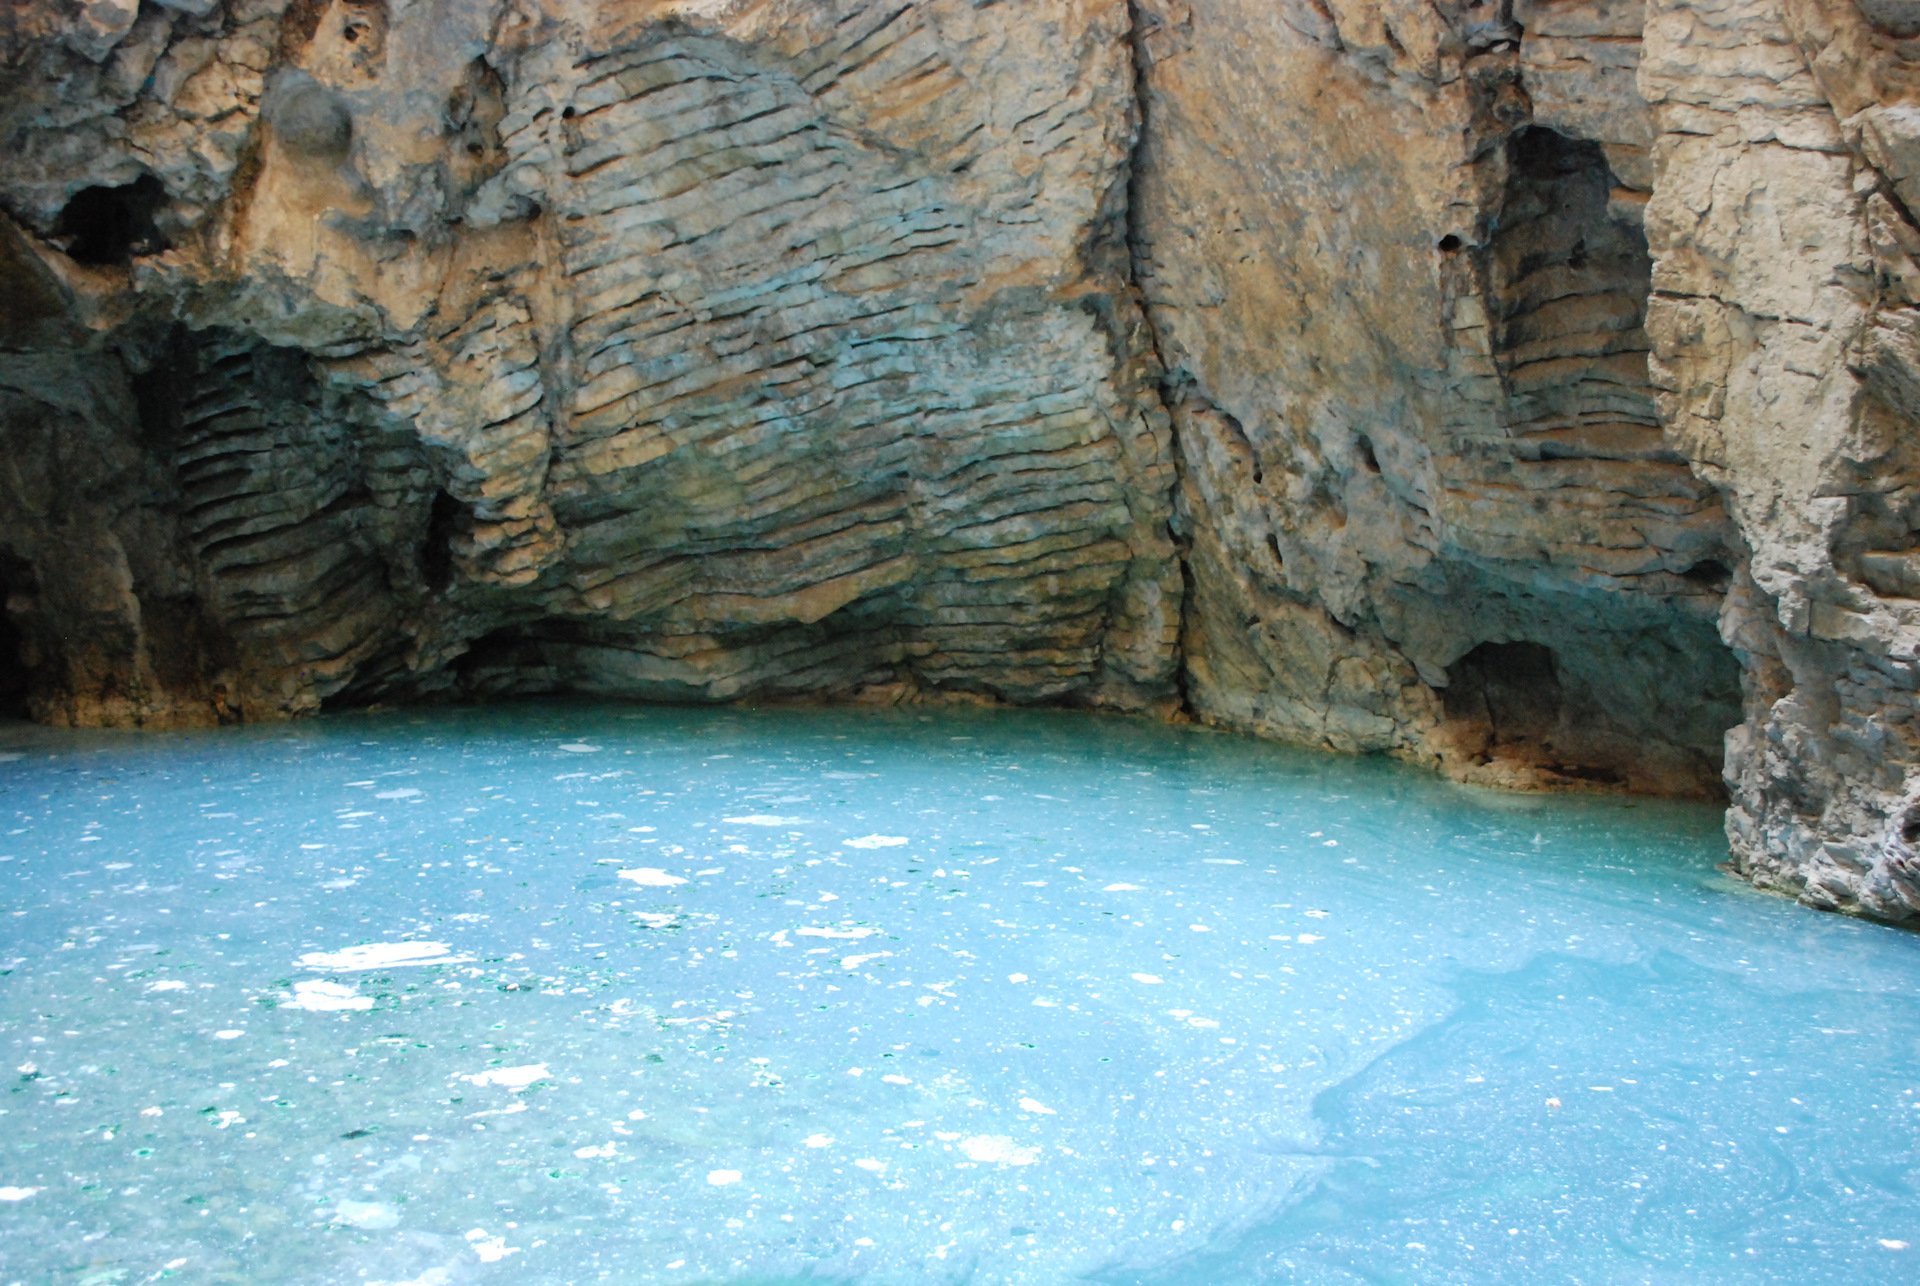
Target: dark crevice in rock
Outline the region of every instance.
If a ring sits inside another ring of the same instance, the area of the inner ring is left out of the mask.
[[[0,551],[0,720],[28,719],[31,675],[28,663],[26,637],[16,614],[18,605],[31,594],[32,569],[22,560]]]
[[[444,593],[453,583],[455,565],[453,543],[463,528],[466,511],[464,506],[443,489],[436,492],[430,505],[425,532],[420,546],[418,562],[420,577],[428,590],[436,594]]]
[[[1481,643],[1449,665],[1441,695],[1445,724],[1440,741],[1457,776],[1496,785],[1601,787],[1639,793],[1724,799],[1720,777],[1724,731],[1739,721],[1739,669],[1708,625],[1690,629],[1663,627],[1606,635],[1553,634],[1550,643],[1524,639]]]
[[[1725,595],[1731,583],[1732,573],[1726,563],[1716,559],[1709,559],[1693,564],[1680,573],[1681,579],[1717,595]]]
[[[1478,645],[1450,667],[1442,701],[1449,719],[1478,727],[1482,734],[1482,754],[1492,757],[1517,752],[1529,756],[1550,753],[1550,741],[1562,718],[1564,700],[1554,654],[1549,648],[1532,642],[1489,643]]]

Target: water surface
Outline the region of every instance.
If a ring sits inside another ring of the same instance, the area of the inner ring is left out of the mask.
[[[1920,936],[1806,911],[1725,880],[1717,812],[1661,802],[1491,795],[1383,762],[1315,756],[1203,731],[1068,714],[684,710],[531,704],[482,710],[331,717],[291,726],[181,735],[84,735],[13,726],[0,741],[0,1282],[516,1283],[754,1281],[1868,1282],[1920,1280]]]

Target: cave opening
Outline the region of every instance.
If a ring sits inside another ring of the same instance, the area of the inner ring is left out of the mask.
[[[158,227],[158,216],[168,202],[165,188],[157,178],[148,173],[128,184],[116,186],[91,186],[80,190],[69,200],[56,221],[53,238],[64,245],[66,254],[76,262],[98,266],[123,266],[136,256],[158,253],[167,247]]]
[[[1564,636],[1549,644],[1522,640],[1479,643],[1451,664],[1439,692],[1445,726],[1440,745],[1457,774],[1484,784],[1528,787],[1582,785],[1646,794],[1717,800],[1726,797],[1722,775],[1725,733],[1741,721],[1739,666],[1707,621],[1681,627],[1665,626]]]
[[[1448,684],[1441,694],[1448,719],[1481,730],[1483,741],[1481,753],[1491,757],[1520,750],[1546,753],[1552,734],[1562,718],[1563,696],[1556,658],[1550,649],[1535,642],[1484,642],[1459,659],[1448,671]]]

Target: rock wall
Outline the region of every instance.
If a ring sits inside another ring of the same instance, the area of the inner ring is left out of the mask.
[[[560,687],[664,698],[947,690],[1011,699],[1150,705],[1172,694],[1180,583],[1170,541],[1171,449],[1127,275],[1122,220],[1132,105],[1126,11],[1113,5],[1060,5],[1039,16],[960,2],[923,5],[309,2],[125,6],[109,0],[14,46],[6,192],[15,270],[46,297],[44,332],[6,360],[7,576],[36,716],[76,722],[175,722],[288,714],[335,701]]]
[[[1653,0],[1641,83],[1658,127],[1649,233],[1657,264],[1652,319],[1662,416],[1698,471],[1725,496],[1748,552],[1722,623],[1746,671],[1745,723],[1729,738],[1730,833],[1736,868],[1758,882],[1795,892],[1811,903],[1904,920],[1920,912],[1920,669],[1920,446],[1913,427],[1920,404],[1919,190],[1912,185],[1920,134],[1920,7],[1894,0],[1676,5]]]
[[[1195,598],[1185,635],[1194,706],[1207,717],[1293,739],[1435,760],[1463,777],[1506,785],[1598,781],[1635,789],[1703,794],[1716,789],[1723,732],[1737,721],[1738,668],[1714,635],[1735,538],[1719,497],[1661,431],[1649,382],[1645,317],[1651,269],[1643,225],[1652,123],[1631,89],[1638,8],[1562,2],[1498,13],[1486,5],[1249,3],[1146,3],[1140,34],[1149,134],[1137,179],[1136,258],[1164,361],[1185,469],[1180,501]]]
[[[666,699],[959,697],[1159,710],[1341,750],[1390,752],[1483,783],[1730,795],[1736,869],[1814,902],[1899,920],[1920,913],[1915,656],[1920,593],[1919,327],[1920,7],[1907,0],[1208,0],[902,0],[41,0],[10,8],[0,34],[0,282],[0,709],[66,723],[167,724],[278,717],[336,703],[563,689]]]

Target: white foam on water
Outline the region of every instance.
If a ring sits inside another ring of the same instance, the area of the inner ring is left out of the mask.
[[[384,1203],[341,1199],[334,1202],[330,1218],[331,1222],[371,1231],[387,1230],[398,1226],[400,1219],[398,1211]]]
[[[302,954],[296,962],[301,968],[329,972],[347,972],[465,962],[469,957],[453,955],[449,944],[431,941],[362,944],[330,952],[311,952]]]
[[[963,1153],[974,1162],[1013,1166],[1032,1165],[1039,1157],[1042,1148],[1036,1146],[1024,1147],[1015,1143],[1008,1135],[976,1135],[962,1138],[959,1145]]]
[[[750,815],[726,817],[722,820],[729,824],[762,827],[778,827],[804,824],[804,818],[765,814],[752,814]]]
[[[743,1177],[741,1171],[728,1169],[714,1169],[707,1174],[706,1180],[709,1185],[718,1187],[731,1185],[739,1183]]]
[[[44,1190],[42,1187],[28,1187],[7,1185],[0,1187],[0,1202],[19,1202],[30,1198]]]
[[[600,747],[591,744],[575,742],[562,744],[559,748],[563,751],[576,754],[599,753]]]
[[[1022,1097],[1019,1102],[1021,1110],[1032,1114],[1045,1115],[1057,1115],[1057,1111],[1032,1097]]]
[[[401,800],[420,797],[424,794],[420,789],[408,787],[389,790],[376,793],[375,798],[386,800]]]
[[[908,837],[871,834],[863,837],[843,839],[842,843],[848,847],[862,849],[874,849],[904,845],[909,842]]]
[[[490,1235],[485,1228],[474,1228],[465,1233],[465,1238],[476,1255],[485,1263],[494,1263],[521,1252],[519,1248],[507,1246],[503,1235]]]
[[[463,1075],[459,1079],[476,1086],[499,1086],[517,1092],[525,1089],[539,1081],[547,1079],[552,1075],[546,1062],[512,1067],[492,1068],[473,1074]]]
[[[808,926],[799,928],[794,932],[799,936],[833,939],[858,939],[870,936],[879,931],[871,927],[857,927],[846,929]]]
[[[1142,891],[1141,886],[1129,883],[1113,883],[1104,887],[1103,892],[1119,892]]]
[[[1144,985],[1161,985],[1163,980],[1160,976],[1143,972],[1136,972],[1129,975],[1133,980]]]
[[[668,887],[686,884],[688,881],[684,878],[672,875],[658,868],[641,867],[623,869],[617,872],[618,878],[646,887]]]
[[[319,979],[295,982],[289,998],[280,1002],[279,1008],[317,1012],[362,1011],[374,1008],[374,998],[360,995],[354,987]]]

